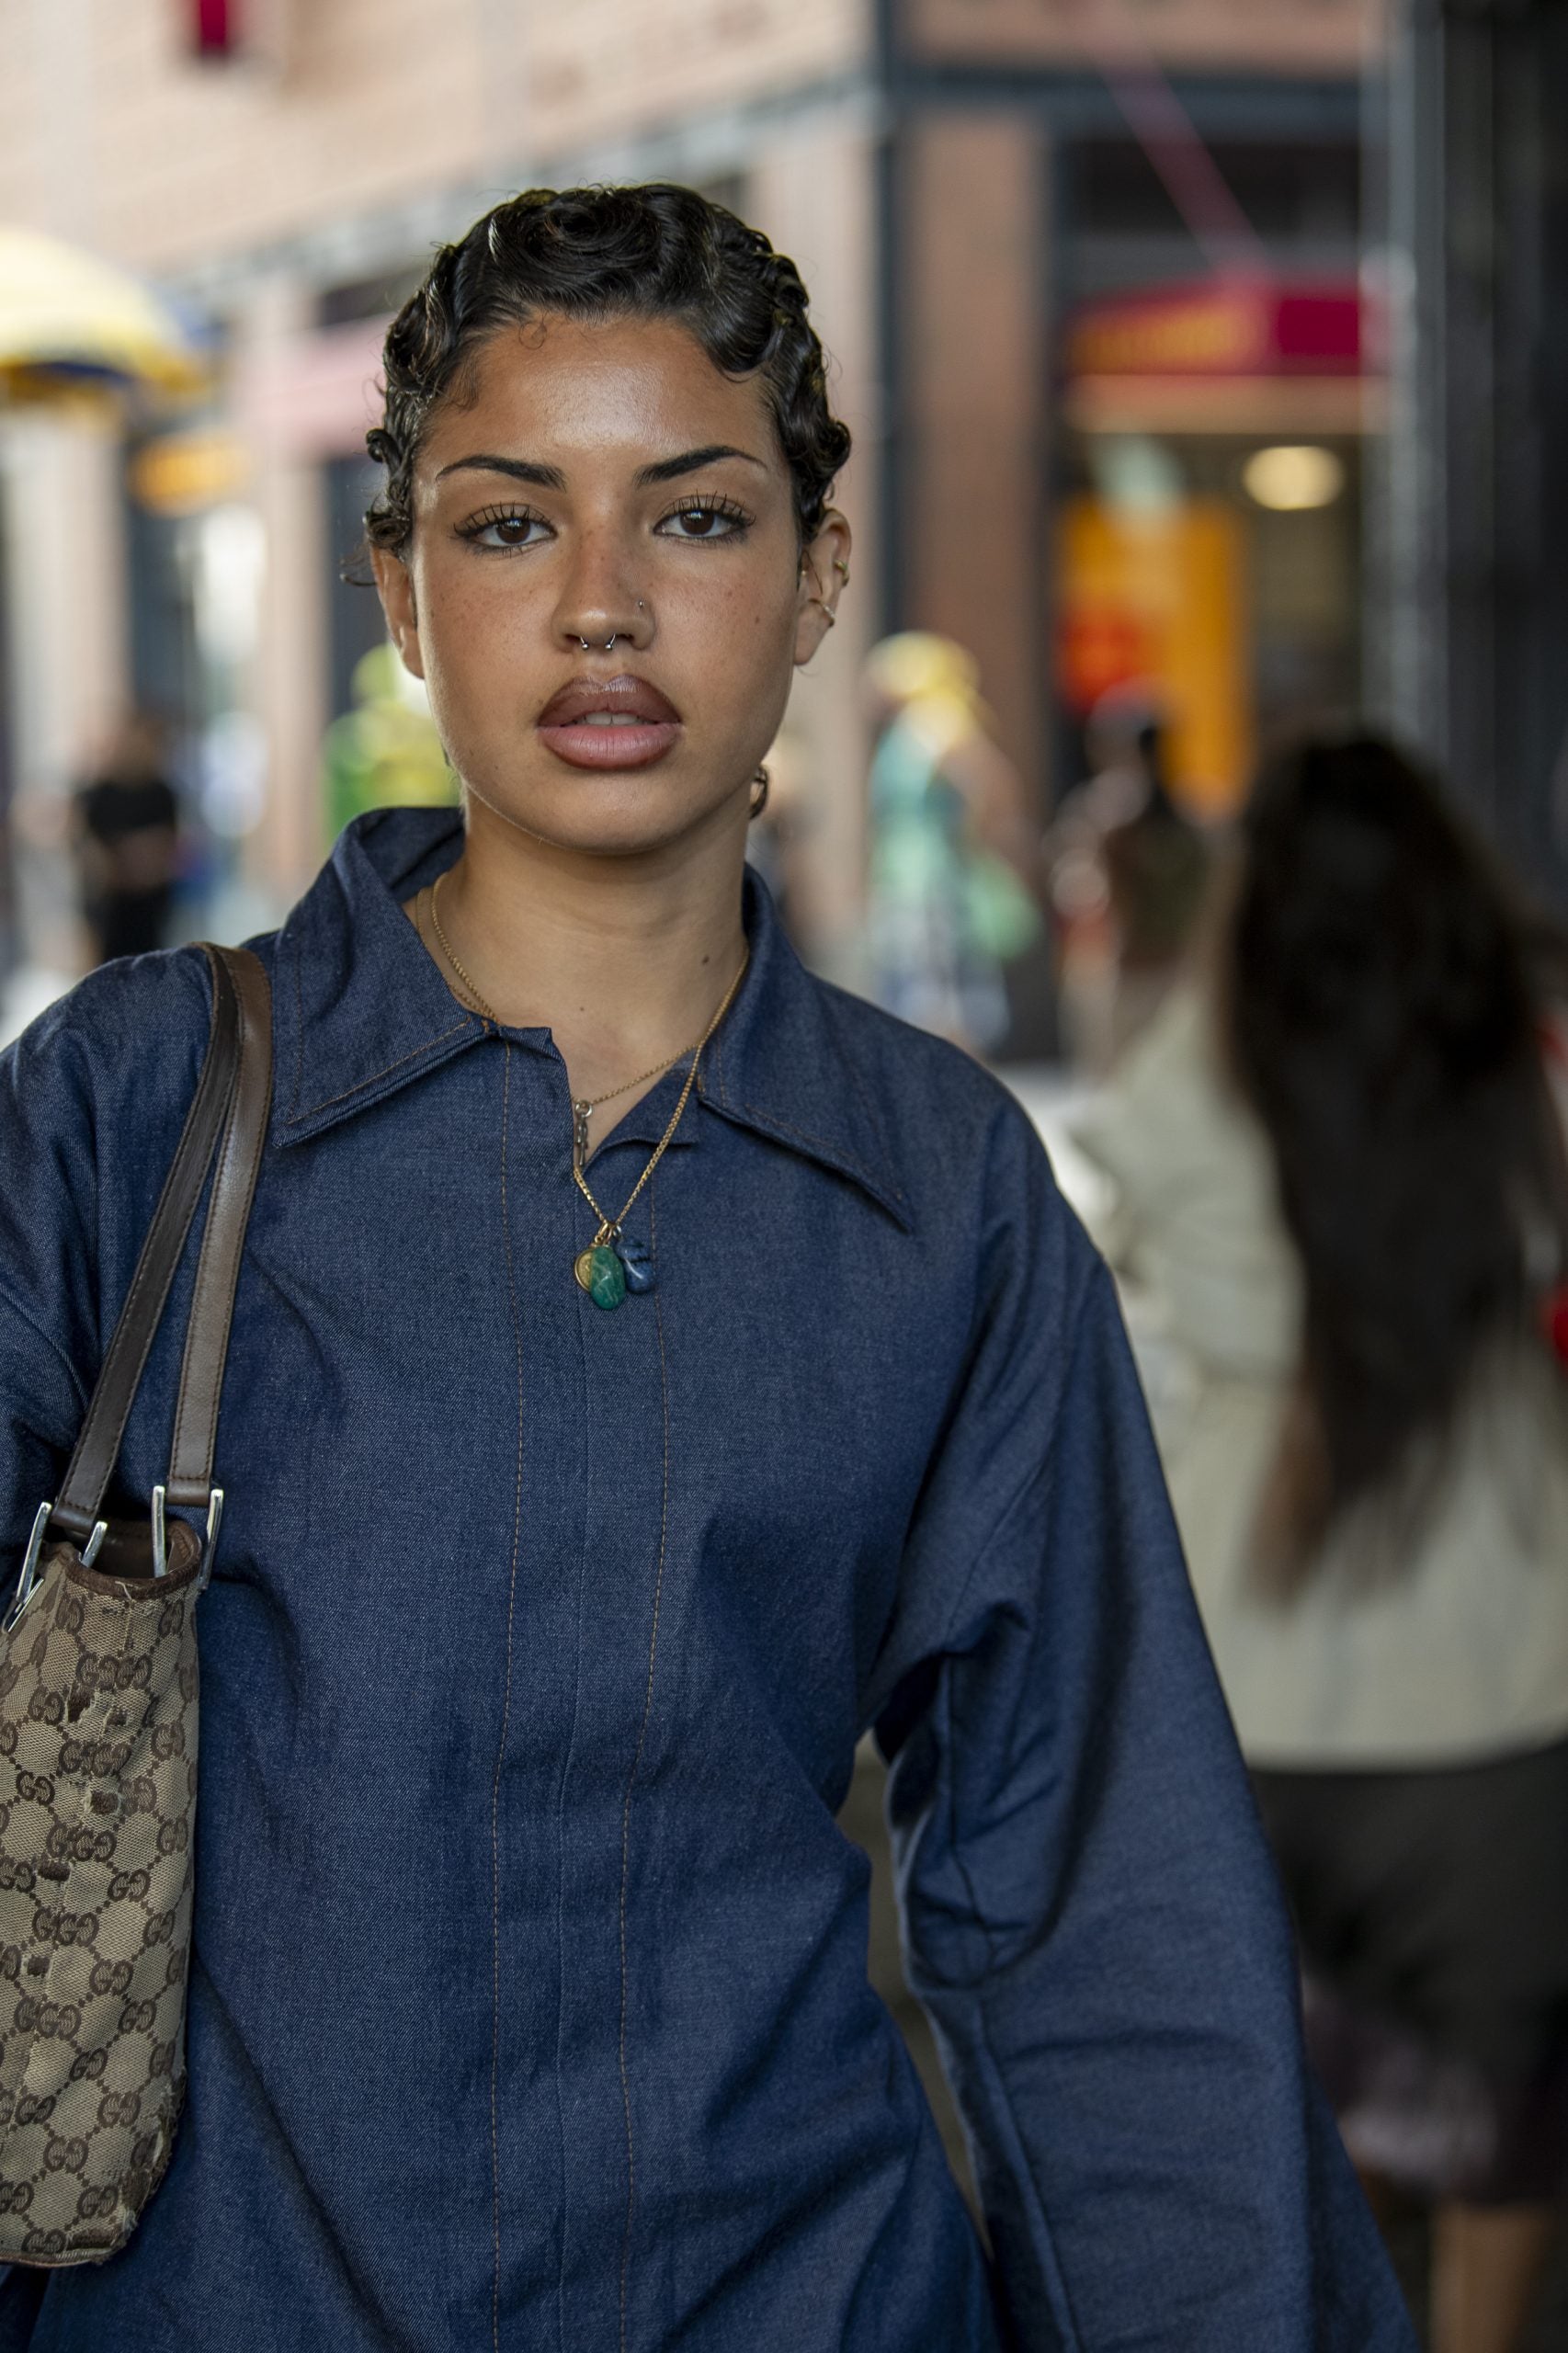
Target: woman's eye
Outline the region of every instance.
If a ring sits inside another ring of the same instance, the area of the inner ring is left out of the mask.
[[[537,543],[540,538],[549,536],[549,528],[540,517],[521,510],[488,511],[472,517],[459,528],[460,536],[473,544],[486,549],[515,550]]]
[[[728,539],[744,530],[751,519],[742,508],[722,500],[703,500],[686,503],[665,517],[655,529],[663,534],[693,540]]]

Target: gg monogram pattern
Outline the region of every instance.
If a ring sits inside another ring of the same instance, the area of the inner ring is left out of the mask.
[[[183,2029],[191,1910],[199,1681],[194,1620],[199,1559],[192,1531],[176,1522],[165,1578],[115,1578],[84,1567],[74,1548],[59,1544],[46,1552],[32,1598],[8,1637],[0,1637],[0,2259],[49,2267],[105,2259],[127,2241],[167,2164],[184,2087]]]

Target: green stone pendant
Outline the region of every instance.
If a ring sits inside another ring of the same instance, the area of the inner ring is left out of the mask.
[[[617,1308],[625,1301],[627,1293],[625,1270],[616,1251],[607,1244],[597,1244],[581,1252],[574,1261],[574,1272],[577,1282],[599,1309],[608,1312]]]

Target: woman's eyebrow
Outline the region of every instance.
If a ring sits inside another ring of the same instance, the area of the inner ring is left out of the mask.
[[[722,460],[739,459],[767,472],[766,462],[744,449],[730,445],[708,445],[641,468],[635,479],[638,487],[648,487],[676,479]]]
[[[479,451],[451,461],[437,472],[437,482],[461,472],[493,472],[553,491],[567,488],[565,474],[559,467]],[[636,487],[650,487],[679,478],[722,460],[738,459],[767,472],[766,461],[733,445],[710,444],[642,467],[635,477]]]
[[[474,453],[452,461],[439,470],[435,479],[439,481],[460,472],[473,471],[498,473],[541,487],[562,491],[566,486],[565,476],[559,468],[490,453]]]

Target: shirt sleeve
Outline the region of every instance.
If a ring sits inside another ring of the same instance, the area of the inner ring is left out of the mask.
[[[40,1017],[0,1055],[0,1607],[6,1603],[38,1505],[57,1492],[175,1147],[205,1048],[210,1003],[205,959],[198,949],[120,961],[96,972]]]
[[[971,2148],[1010,2342],[1026,2352],[1235,2347],[1250,2353],[1414,2353],[1415,2339],[1364,2202],[1303,2057],[1292,1939],[1197,1616],[1109,1278],[1060,1202],[1037,1153],[989,1245],[994,1301],[912,1542],[910,1609],[926,1635],[879,1715],[910,1984],[930,2017]],[[945,1597],[939,1635],[928,1612],[934,1590]]]
[[[64,1014],[47,1015],[0,1056],[0,1607],[6,1606],[38,1505],[53,1498],[85,1410],[96,1350],[91,1303],[96,1290],[97,1250],[96,1126],[87,1074]]]

